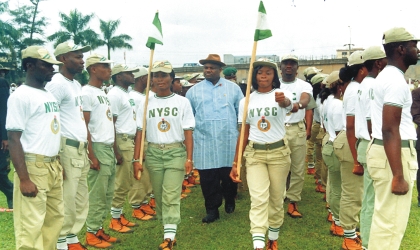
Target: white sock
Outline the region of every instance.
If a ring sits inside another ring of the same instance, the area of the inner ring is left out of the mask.
[[[253,234],[252,233],[253,243],[254,249],[259,248],[264,248],[265,246],[265,234],[257,233]]]
[[[168,238],[172,240],[172,242],[175,238],[177,227],[177,225],[175,224],[165,224],[164,227],[164,239],[166,239]]]
[[[67,244],[72,244],[79,243],[79,241],[76,235],[72,234],[68,234],[70,235],[67,235],[66,240]]]
[[[340,219],[336,219],[333,215],[333,218],[335,225],[340,226],[341,226],[341,224],[339,220]]]
[[[276,228],[269,227],[268,230],[268,239],[271,240],[277,240],[279,235],[280,227]]]
[[[347,238],[351,238],[353,239],[357,237],[356,233],[356,229],[352,229],[350,230],[344,230],[344,237]]]
[[[111,207],[111,212],[112,218],[117,219],[119,219],[122,213],[122,208],[119,208]]]
[[[59,237],[57,242],[56,246],[58,250],[66,250],[68,249],[67,240],[66,242],[66,237]]]

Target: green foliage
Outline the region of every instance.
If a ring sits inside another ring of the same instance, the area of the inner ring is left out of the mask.
[[[60,12],[59,15],[61,19],[60,24],[63,30],[58,31],[47,37],[48,41],[54,41],[54,47],[61,43],[71,39],[73,40],[75,44],[82,45],[90,45],[94,44],[97,37],[97,33],[90,28],[89,25],[90,22],[94,16],[94,14],[83,15],[76,9],[70,11],[69,16],[64,13]]]
[[[210,250],[219,249],[223,250],[240,249],[252,249],[252,242],[248,215],[250,206],[249,195],[246,191],[239,193],[235,212],[229,215],[224,212],[223,206],[219,208],[221,219],[208,225],[201,223],[201,218],[205,216],[204,202],[202,196],[200,186],[194,188],[187,198],[181,201],[181,217],[182,221],[178,228],[176,249],[183,250]],[[280,230],[279,242],[279,249],[291,250],[300,249],[310,250],[317,249],[327,250],[340,249],[343,238],[331,236],[329,232],[330,223],[326,222],[327,211],[322,200],[322,194],[316,193],[313,176],[306,175],[303,193],[303,200],[299,204],[299,208],[304,217],[300,219],[292,219],[285,213],[284,223]],[[141,225],[136,228],[134,234],[118,234],[108,229],[110,214],[104,224],[105,231],[113,236],[119,237],[122,242],[115,244],[114,249],[126,250],[139,249],[157,249],[163,238],[163,226],[158,220],[146,221],[135,221]],[[410,217],[407,229],[401,245],[401,250],[409,250],[418,249],[418,226],[420,222],[420,209],[417,205],[417,192],[413,189],[413,199]],[[0,213],[0,227],[3,231],[0,235],[0,244],[2,250],[14,250],[13,213]],[[124,210],[127,219],[134,221],[131,215],[132,208],[126,203]],[[84,227],[77,237],[84,243],[86,230]],[[5,197],[0,192],[0,207],[6,207]],[[11,171],[10,177],[14,176]]]
[[[115,33],[117,29],[120,24],[120,20],[113,20],[105,21],[101,19],[100,20],[100,28],[102,35],[103,39],[99,39],[99,44],[108,46],[107,47],[108,55],[108,59],[111,59],[110,55],[110,51],[112,48],[113,52],[116,49],[124,48],[132,50],[132,45],[126,42],[132,40],[131,36],[130,36],[126,34],[115,35]]]

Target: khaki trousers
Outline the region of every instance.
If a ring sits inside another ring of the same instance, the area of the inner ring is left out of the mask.
[[[347,139],[346,131],[341,131],[337,136],[333,144],[334,148],[334,152],[340,162],[341,166],[340,168],[341,172],[341,188],[342,188],[340,204],[340,223],[344,230],[350,230],[355,229],[359,222],[359,215],[361,208],[362,199],[363,195],[363,176],[358,176],[352,173],[354,162]]]
[[[37,197],[26,197],[22,195],[20,188],[20,180],[16,172],[14,174],[14,191],[13,195],[14,211],[13,210],[16,249],[39,249],[52,250],[56,249],[56,244],[63,222],[64,217],[62,168],[58,161],[50,162],[44,162],[43,156],[31,154],[31,159],[25,160],[30,180],[37,186],[38,192]],[[26,154],[25,158],[30,155]]]
[[[340,163],[337,157],[334,152],[333,142],[327,141],[323,148],[322,152],[323,158],[325,163],[328,168],[328,178],[329,188],[327,196],[327,199],[329,203],[331,212],[336,220],[340,218],[340,203],[342,190],[341,185],[341,178]]]
[[[113,146],[101,143],[93,142],[92,145],[93,151],[100,164],[100,170],[96,170],[90,169],[88,174],[89,194],[89,210],[86,222],[88,228],[95,231],[99,230],[103,225],[103,223],[111,207],[111,203],[114,192],[114,188],[116,167],[116,161]]]
[[[290,184],[289,188],[286,192],[286,195],[289,200],[296,202],[301,200],[301,193],[304,185],[305,169],[306,142],[306,132],[305,125],[303,121],[286,127],[286,139],[291,152],[290,159],[291,157],[290,176]]]
[[[369,143],[367,151],[367,164],[369,173],[372,179],[375,192],[374,212],[373,214],[369,242],[369,250],[395,250],[399,249],[401,241],[404,235],[408,221],[410,211],[412,196],[412,190],[418,167],[416,150],[412,142],[409,148],[401,148],[401,156],[404,178],[407,182],[409,186],[409,190],[407,194],[403,195],[394,195],[391,190],[393,175],[383,146]]]
[[[283,207],[287,176],[290,169],[291,160],[290,159],[290,149],[286,146],[271,150],[257,150],[252,147],[253,143],[251,140],[244,152],[244,156],[246,160],[247,176],[249,191],[251,198],[251,208],[249,214],[251,225],[250,234],[261,233],[265,234],[269,227],[278,228],[283,224],[284,216],[284,209]]]
[[[124,134],[116,134],[116,143],[117,149],[123,160],[121,165],[117,165],[116,168],[114,195],[112,201],[112,207],[117,208],[122,208],[128,194],[132,188],[135,183],[140,185],[140,182],[135,180],[133,172],[132,161],[134,153],[134,138],[131,138]]]
[[[325,132],[323,128],[320,128],[319,131],[318,135],[316,136],[315,147],[316,161],[315,165],[316,173],[315,178],[320,179],[321,183],[324,188],[325,189],[327,185],[328,175],[328,170],[323,160],[322,153],[322,145],[323,139],[325,136]]]
[[[184,179],[185,171],[185,164],[187,155],[184,147],[180,142],[178,146],[174,145],[162,149],[154,147],[150,145],[149,146],[146,153],[146,161],[149,168],[150,177],[156,202],[156,210],[157,218],[161,221],[163,225],[168,224],[178,224],[181,222],[180,211],[180,203],[181,199],[180,197],[182,189],[182,183]]]
[[[64,170],[65,178],[63,182],[64,215],[64,222],[60,233],[60,237],[65,237],[70,234],[77,235],[85,224],[89,208],[89,195],[88,190],[87,177],[90,167],[87,154],[87,148],[84,143],[80,143],[78,147],[66,145],[66,138],[62,137],[61,142],[61,148],[59,154],[60,158],[60,162]]]
[[[371,227],[372,219],[374,208],[375,192],[373,186],[373,182],[370,176],[367,168],[366,159],[366,153],[369,141],[362,139],[360,139],[358,143],[357,149],[358,161],[362,164],[364,169],[363,182],[363,188],[364,186],[362,205],[360,215],[360,232],[362,240],[362,245],[368,249],[370,231]]]
[[[141,177],[139,181],[135,180],[131,189],[128,194],[128,200],[131,205],[138,205],[147,199],[147,195],[151,194],[153,190],[152,189],[151,180],[150,182],[150,177],[147,165],[145,161],[143,161],[143,172],[141,173]],[[144,152],[148,151],[147,150],[147,147],[148,143],[145,139]]]
[[[321,179],[321,171],[322,159],[321,146],[323,135],[325,134],[323,130],[320,126],[320,123],[318,123],[314,121],[311,130],[311,136],[309,140],[307,140],[307,159],[308,163],[314,163],[315,165],[315,173],[314,178],[317,179]],[[314,154],[315,152],[315,156],[314,158]],[[322,133],[321,135],[319,134]]]
[[[324,157],[322,153],[323,149],[325,145],[329,140],[330,137],[328,133],[325,133],[323,129],[321,129],[324,134],[323,138],[322,139],[322,146],[321,151],[323,162],[322,166],[321,179],[322,183],[323,181],[323,176],[326,175],[326,194],[326,202],[329,203],[330,184],[328,176],[329,175],[328,170],[328,168],[324,160]]]

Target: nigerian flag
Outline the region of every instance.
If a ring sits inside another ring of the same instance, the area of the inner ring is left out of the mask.
[[[258,13],[258,20],[257,25],[254,36],[254,41],[257,41],[262,40],[268,38],[272,36],[271,30],[268,27],[268,25],[266,15],[266,11],[262,1],[260,1],[260,3]]]
[[[158,16],[158,12],[156,12],[153,22],[152,34],[148,38],[146,45],[146,46],[152,50],[154,50],[155,46],[155,44],[159,44],[163,45],[163,40],[161,23]]]

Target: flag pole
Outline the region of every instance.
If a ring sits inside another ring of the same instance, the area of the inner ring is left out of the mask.
[[[242,162],[242,158],[244,139],[245,128],[247,115],[251,86],[252,82],[253,64],[255,60],[256,57],[257,41],[254,41],[253,46],[253,48],[251,56],[250,66],[248,74],[245,101],[243,114],[241,128],[240,133],[240,137],[238,150],[237,169],[237,179],[239,182],[240,178],[240,171]]]
[[[151,49],[150,52],[149,66],[148,71],[148,75],[146,89],[146,95],[143,110],[143,118],[142,124],[143,124],[142,128],[140,150],[139,162],[143,165],[144,147],[145,136],[146,128],[146,119],[147,109],[149,97],[149,93],[151,76],[151,71],[153,60],[154,53],[154,49]],[[137,176],[139,180],[141,176],[141,171],[139,171]]]

